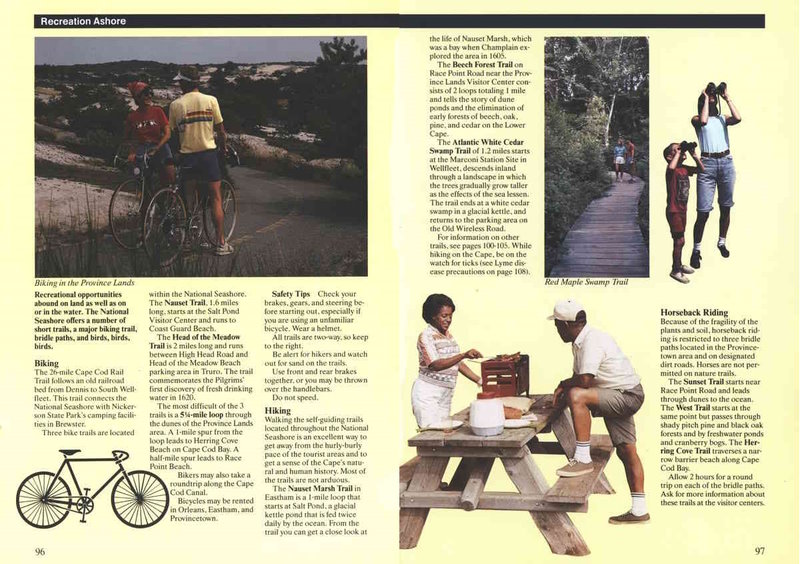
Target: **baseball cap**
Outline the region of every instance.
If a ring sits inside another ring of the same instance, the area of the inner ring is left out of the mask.
[[[142,92],[150,86],[146,82],[137,81],[133,82],[127,83],[127,87],[133,97],[135,98]]]
[[[189,65],[180,68],[179,73],[172,80],[176,82],[180,81],[193,82],[199,82],[199,73],[196,67]]]
[[[575,321],[578,313],[584,310],[583,306],[577,301],[572,299],[558,301],[556,304],[553,311],[553,315],[546,318],[549,320]]]

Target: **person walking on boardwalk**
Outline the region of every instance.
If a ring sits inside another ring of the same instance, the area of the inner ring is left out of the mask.
[[[193,179],[207,183],[209,189],[210,205],[217,236],[216,247],[214,251],[216,255],[227,255],[233,253],[233,247],[225,240],[224,219],[221,197],[221,184],[222,176],[214,133],[218,134],[221,155],[226,155],[226,134],[217,98],[199,92],[199,74],[195,66],[185,66],[173,80],[179,83],[184,95],[172,102],[169,109],[169,123],[171,129],[177,129],[180,135],[180,149],[183,170]]]
[[[720,209],[718,249],[723,258],[728,258],[730,254],[727,245],[726,238],[730,223],[730,218],[736,174],[733,160],[730,151],[728,127],[740,123],[742,118],[729,93],[726,83],[722,82],[717,86],[710,82],[701,93],[698,100],[698,114],[692,117],[691,122],[696,131],[701,150],[701,158],[705,169],[698,174],[697,185],[697,217],[693,228],[694,246],[689,265],[696,269],[701,267],[701,244],[706,222],[713,207],[714,192],[718,189],[717,199]],[[725,100],[731,113],[727,115],[720,115],[720,98]]]
[[[547,319],[553,320],[557,331],[563,342],[572,344],[573,360],[572,376],[560,382],[553,393],[553,406],[569,406],[576,435],[576,449],[574,458],[556,472],[559,476],[569,478],[591,473],[594,469],[590,454],[591,417],[603,417],[613,445],[624,466],[632,500],[631,509],[625,513],[608,518],[611,524],[637,524],[649,521],[644,492],[644,470],[636,448],[636,431],[633,416],[640,408],[644,400],[644,394],[639,378],[628,359],[611,336],[587,324],[587,317],[582,305],[573,299],[556,302],[553,312]]]
[[[635,149],[635,146],[629,138],[625,143],[626,151],[626,156],[625,154],[627,171],[629,175],[629,183],[635,182],[634,177],[636,174]]]
[[[624,175],[624,170],[626,149],[624,144],[624,140],[620,137],[613,149],[613,157],[616,176],[616,181],[620,182]]]

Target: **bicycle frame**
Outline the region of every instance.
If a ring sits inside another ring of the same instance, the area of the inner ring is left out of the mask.
[[[122,461],[126,459],[127,455],[123,458],[116,457],[106,458],[70,458],[66,456],[49,484],[44,496],[49,496],[52,489],[58,480],[65,467],[67,468],[79,495],[72,495],[66,503],[68,510],[75,512],[81,512],[71,508],[72,502],[75,498],[79,499],[84,496],[76,475],[71,463],[76,462],[115,462],[118,466],[118,468],[105,483],[98,488],[89,498],[93,500],[116,478],[121,474],[125,477],[126,481],[133,491],[134,488],[127,473],[122,465]],[[55,500],[54,503],[60,503]]]

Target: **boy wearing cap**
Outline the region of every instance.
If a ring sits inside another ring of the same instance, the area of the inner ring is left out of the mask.
[[[180,137],[180,150],[183,166],[190,171],[193,177],[208,183],[212,214],[218,239],[215,254],[225,255],[233,253],[233,248],[224,238],[224,216],[221,200],[221,184],[222,176],[218,160],[216,143],[214,137],[215,130],[221,143],[220,149],[224,155],[226,147],[226,134],[218,102],[216,97],[199,92],[199,73],[195,67],[189,66],[181,69],[179,74],[172,79],[178,82],[184,95],[171,103],[169,111],[169,123],[171,128],[178,130]]]
[[[126,117],[124,132],[124,139],[135,139],[137,146],[131,148],[128,158],[128,162],[133,162],[137,155],[141,156],[146,153],[160,169],[162,182],[168,185],[175,183],[175,172],[173,156],[168,144],[171,134],[168,120],[162,109],[152,103],[152,90],[148,84],[140,81],[128,83],[127,87],[138,107]]]
[[[691,154],[697,166],[693,167],[683,165],[687,152],[690,148],[688,144],[671,143],[663,151],[664,158],[668,163],[666,174],[667,202],[666,217],[669,224],[673,243],[672,266],[670,277],[679,282],[686,284],[690,281],[686,274],[691,274],[695,272],[692,267],[682,264],[682,251],[685,241],[684,235],[686,226],[687,207],[690,189],[689,177],[704,169],[704,165],[698,156],[696,150],[696,146],[691,148]]]
[[[611,336],[588,325],[583,307],[576,300],[565,300],[557,303],[549,320],[554,320],[555,326],[563,342],[572,344],[574,362],[572,376],[560,382],[553,393],[553,405],[567,405],[570,409],[576,437],[576,450],[574,458],[556,472],[559,476],[569,478],[591,473],[593,469],[590,453],[591,416],[603,417],[612,442],[624,466],[632,500],[632,507],[628,512],[608,519],[611,524],[635,524],[649,521],[644,492],[644,471],[636,449],[636,434],[633,416],[644,402],[644,394],[639,377],[626,357]]]

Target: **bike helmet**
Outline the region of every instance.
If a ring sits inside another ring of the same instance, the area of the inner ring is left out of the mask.
[[[150,88],[148,84],[144,82],[138,81],[127,83],[127,87],[134,99],[136,99],[141,93]]]

